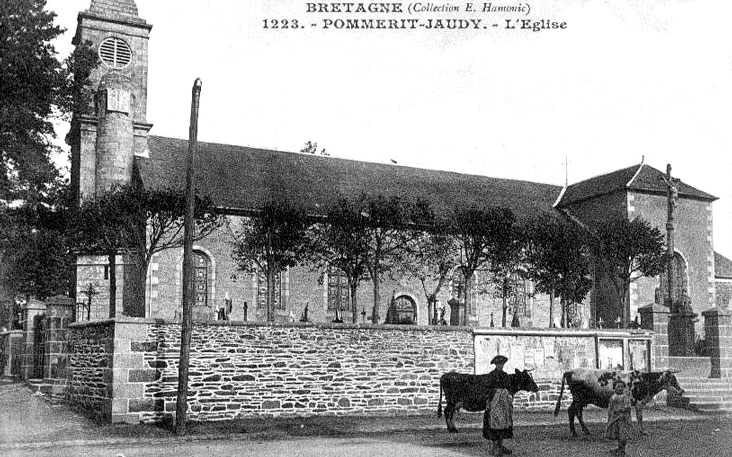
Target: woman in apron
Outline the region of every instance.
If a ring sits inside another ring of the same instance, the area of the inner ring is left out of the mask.
[[[496,368],[488,374],[489,382],[492,387],[489,393],[483,424],[483,437],[493,441],[492,454],[496,456],[511,454],[513,451],[503,446],[503,440],[509,438],[513,438],[513,398],[509,392],[510,382],[509,375],[502,370],[508,359],[502,355],[498,355],[490,361]]]

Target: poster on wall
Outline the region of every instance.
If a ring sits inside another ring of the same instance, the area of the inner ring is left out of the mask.
[[[598,356],[599,362],[599,368],[607,370],[623,370],[625,362],[623,351],[623,339],[600,339],[599,342]]]
[[[508,372],[518,369],[534,369],[534,377],[542,379],[552,379],[560,377],[562,372],[575,368],[593,368],[596,360],[594,337],[590,336],[569,336],[483,335],[475,335],[475,346],[476,373],[486,373],[494,368],[489,362],[494,356],[499,354],[506,355],[509,359],[504,368]]]

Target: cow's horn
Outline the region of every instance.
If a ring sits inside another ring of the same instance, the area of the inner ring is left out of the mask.
[[[526,369],[527,372],[530,372],[535,370],[535,368],[530,368],[532,369]]]
[[[681,372],[681,370],[673,369],[668,369],[670,370],[666,370],[669,372],[675,374]]]

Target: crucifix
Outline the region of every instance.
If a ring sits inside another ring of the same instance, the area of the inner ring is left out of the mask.
[[[675,249],[674,246],[674,213],[678,198],[678,186],[679,178],[673,178],[671,174],[671,165],[667,164],[666,176],[661,176],[667,187],[667,205],[668,209],[666,226],[667,234],[667,267],[668,305],[671,313],[677,312],[674,299],[674,286],[673,263]]]
[[[86,320],[89,321],[90,319],[90,313],[92,301],[93,296],[97,295],[100,292],[97,292],[94,288],[92,283],[89,283],[87,288],[84,290],[82,290],[82,293],[87,296],[87,303],[85,306],[87,312],[87,316]]]

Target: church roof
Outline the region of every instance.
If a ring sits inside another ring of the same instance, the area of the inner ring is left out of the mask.
[[[668,189],[663,179],[664,173],[644,163],[591,178],[571,185],[567,187],[556,207],[561,207],[605,194],[623,190],[629,190],[666,195]],[[679,180],[677,186],[679,196],[695,199],[712,201],[718,198],[695,188]]]
[[[356,198],[363,191],[371,195],[398,196],[406,201],[427,200],[438,217],[447,218],[458,208],[499,206],[510,208],[521,219],[527,219],[539,213],[549,213],[561,190],[559,186],[531,182],[351,160],[308,154],[285,152],[239,146],[199,142],[195,169],[199,191],[213,199],[215,204],[233,214],[257,212],[266,202],[283,199],[305,209],[308,214],[322,217],[341,198]],[[149,187],[168,187],[183,188],[185,181],[185,164],[188,147],[188,140],[151,136],[148,140],[150,158],[138,157],[135,162],[143,185]]]
[[[114,22],[119,22],[147,28],[152,28],[145,20],[139,17],[138,13],[138,9],[134,0],[91,0],[90,7],[79,14],[79,21],[84,17],[100,18],[106,20],[110,20]]]
[[[715,252],[714,254],[715,270],[715,278],[732,279],[732,261],[719,253]]]

